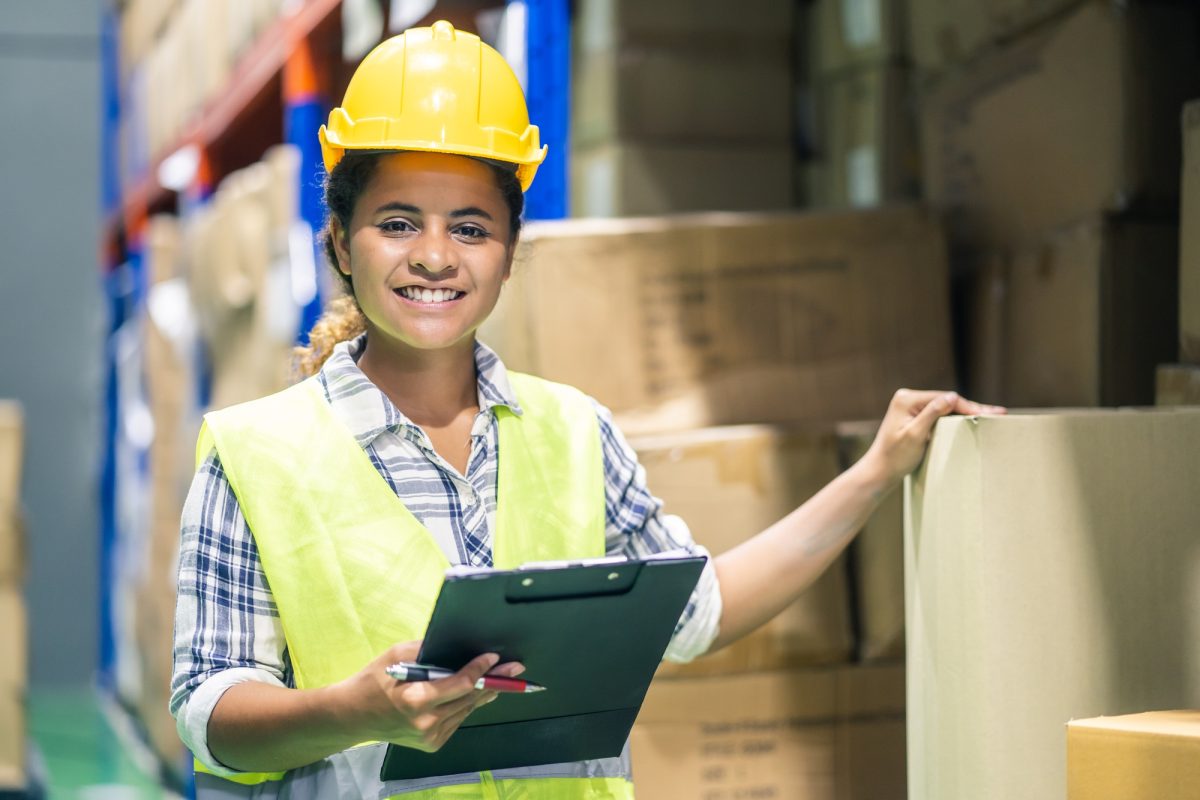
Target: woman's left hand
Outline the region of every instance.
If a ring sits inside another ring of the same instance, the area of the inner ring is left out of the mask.
[[[918,466],[923,458],[934,425],[938,419],[952,413],[969,415],[1004,414],[1007,410],[1000,406],[980,404],[961,397],[956,392],[938,391],[920,391],[901,389],[894,395],[871,447],[863,459],[864,465],[874,470],[875,474],[889,486],[896,484]]]

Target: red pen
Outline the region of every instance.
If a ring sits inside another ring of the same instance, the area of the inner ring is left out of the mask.
[[[447,669],[414,663],[401,662],[384,668],[387,674],[396,680],[406,682],[429,681],[454,676],[455,672]],[[487,690],[508,693],[532,693],[544,691],[546,687],[522,679],[486,674],[475,682],[476,690]]]

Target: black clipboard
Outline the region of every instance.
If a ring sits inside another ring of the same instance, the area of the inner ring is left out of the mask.
[[[552,565],[534,565],[507,571],[449,572],[440,593],[418,657],[420,662],[457,670],[482,652],[497,652],[503,661],[520,661],[528,668],[523,677],[548,687],[546,691],[532,694],[500,694],[497,700],[473,712],[440,750],[432,754],[390,744],[379,773],[382,780],[408,779],[619,756],[650,683],[707,559],[692,555],[638,560],[607,559]]]

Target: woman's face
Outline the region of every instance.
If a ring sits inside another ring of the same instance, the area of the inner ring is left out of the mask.
[[[351,277],[356,297],[367,320],[372,343],[400,349],[435,350],[466,346],[493,308],[510,270],[513,248],[508,209],[490,167],[470,158],[443,154],[410,152],[382,156],[356,205],[347,231],[334,220],[333,232],[339,270]]]

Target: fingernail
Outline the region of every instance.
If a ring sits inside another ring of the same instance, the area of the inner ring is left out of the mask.
[[[512,675],[514,677],[518,676],[524,673],[526,669],[523,664],[518,664],[513,668]]]

